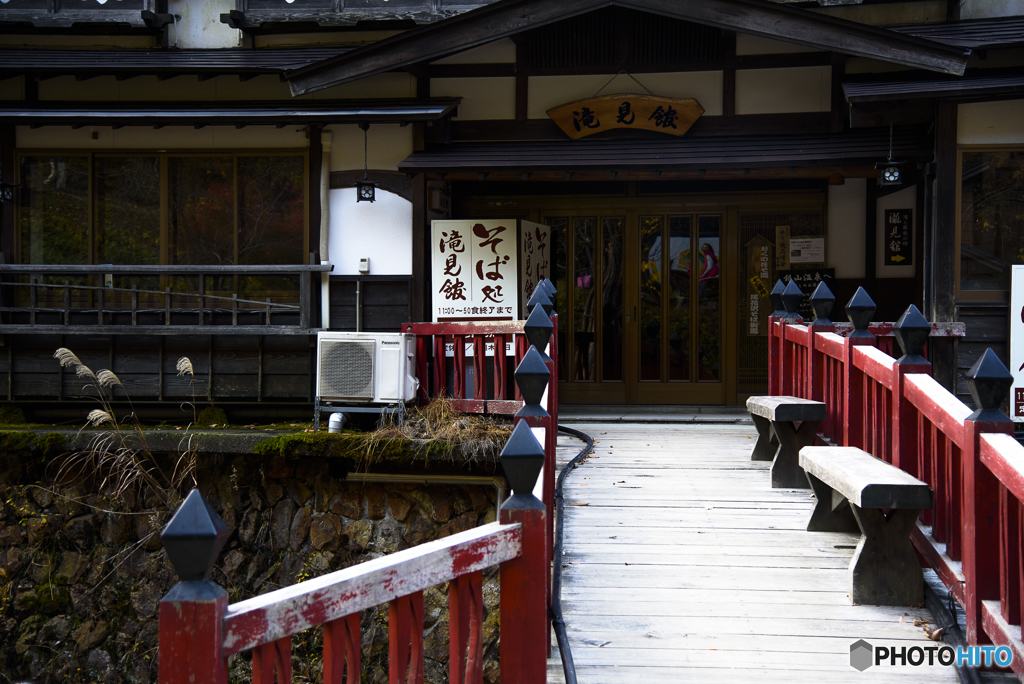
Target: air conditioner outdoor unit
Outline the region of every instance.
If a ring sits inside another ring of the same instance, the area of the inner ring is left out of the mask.
[[[320,402],[338,402],[391,404],[408,402],[415,398],[419,384],[415,376],[415,334],[393,333],[319,332],[317,338],[317,352],[318,362],[316,392]]]

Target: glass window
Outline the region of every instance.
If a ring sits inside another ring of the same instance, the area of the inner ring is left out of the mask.
[[[20,158],[21,198],[21,262],[28,264],[90,264],[89,231],[89,159],[85,156],[26,156]]]
[[[237,169],[238,179],[238,264],[285,264],[304,263],[304,160],[300,157],[269,156],[265,157],[239,157]],[[240,277],[239,287],[244,299],[246,293],[254,291],[298,291],[298,279],[294,276],[269,276],[265,277]]]
[[[234,178],[233,157],[173,157],[168,160],[170,264],[211,264],[224,265],[235,264]]]
[[[95,161],[95,207],[96,263],[123,264],[160,264],[160,165],[158,156],[148,157],[98,157]]]
[[[960,289],[966,291],[1009,290],[1010,266],[1014,264],[1024,264],[1024,150],[1007,151],[965,151],[962,156],[961,191]]]

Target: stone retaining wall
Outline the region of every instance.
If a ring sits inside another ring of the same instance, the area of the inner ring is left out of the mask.
[[[0,456],[0,669],[11,679],[37,682],[156,682],[158,602],[177,580],[159,544],[158,531],[167,520],[168,512],[150,513],[158,498],[151,491],[118,499],[92,478],[56,488],[47,483],[55,468],[49,455],[31,451]],[[197,475],[201,491],[234,531],[211,578],[226,588],[234,602],[495,520],[496,489],[481,485],[357,484],[332,475],[331,458],[202,455]],[[447,683],[448,639],[446,586],[425,591],[425,682]],[[364,681],[387,682],[387,606],[362,614]],[[498,596],[496,570],[485,576],[485,681],[497,681]],[[318,628],[293,639],[293,668],[296,675],[319,681],[322,637]],[[248,657],[244,655],[231,660],[232,681],[250,681]]]

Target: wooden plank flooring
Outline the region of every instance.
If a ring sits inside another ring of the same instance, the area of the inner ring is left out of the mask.
[[[737,681],[863,683],[957,682],[954,668],[874,666],[862,674],[849,666],[849,646],[860,638],[884,646],[934,646],[914,618],[932,619],[925,608],[853,606],[849,603],[847,569],[859,537],[855,534],[806,532],[804,528],[813,502],[809,490],[771,490],[767,464],[748,460],[756,435],[752,426],[712,425],[574,424],[595,439],[595,455],[567,477],[565,492],[566,508],[562,603],[578,679],[583,684],[696,682],[713,684]],[[577,454],[582,443],[561,434],[558,457],[561,465]],[[549,682],[563,682],[557,651],[549,664]]]

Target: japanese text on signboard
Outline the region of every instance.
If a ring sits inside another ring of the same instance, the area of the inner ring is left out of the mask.
[[[518,307],[518,297],[516,251],[516,221],[432,221],[432,279],[434,311],[434,321],[483,319],[481,320],[514,320]]]
[[[542,279],[550,277],[551,268],[550,239],[550,230],[548,226],[526,221],[520,221],[521,237],[520,263],[521,269],[522,297],[523,312],[521,316],[525,319],[528,314],[524,307],[531,297],[538,282]]]
[[[884,211],[884,263],[888,265],[913,265],[912,242],[912,209],[892,209]]]

